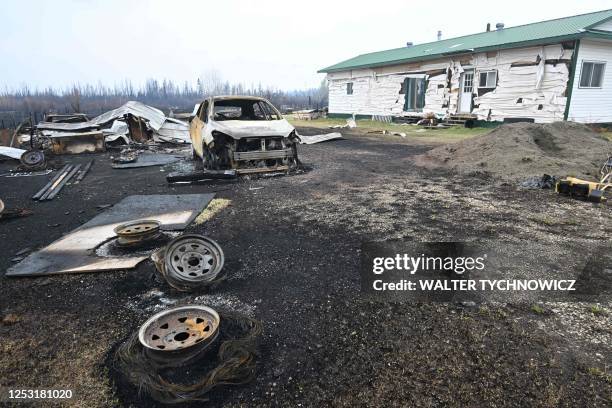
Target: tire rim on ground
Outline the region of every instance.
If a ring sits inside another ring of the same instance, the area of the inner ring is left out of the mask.
[[[121,246],[137,245],[159,237],[161,224],[159,221],[153,220],[139,220],[122,224],[114,228],[114,232],[118,235],[117,243]]]
[[[165,365],[182,364],[198,356],[214,342],[219,332],[220,318],[217,312],[210,307],[202,306],[185,306],[162,311],[149,318],[141,327],[138,334],[139,341],[144,348],[150,358]]]
[[[220,246],[213,240],[205,236],[194,234],[187,234],[176,238],[167,245],[163,255],[163,262],[156,262],[157,265],[163,265],[160,271],[169,284],[179,290],[187,290],[208,284],[215,280],[223,268],[224,262],[224,255]]]
[[[42,166],[45,162],[45,156],[43,152],[39,150],[28,150],[22,154],[20,160],[23,165],[29,167],[37,167]]]

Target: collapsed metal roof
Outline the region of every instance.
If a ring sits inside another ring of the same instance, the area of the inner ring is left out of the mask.
[[[162,126],[166,118],[163,112],[160,110],[136,101],[129,101],[120,107],[105,113],[91,120],[89,123],[98,125],[102,125],[123,117],[128,114],[129,114],[146,119],[153,130],[158,131]]]

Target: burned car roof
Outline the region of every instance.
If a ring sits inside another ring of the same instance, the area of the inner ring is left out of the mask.
[[[269,102],[268,100],[262,97],[252,96],[232,95],[222,95],[218,96],[211,97],[212,101],[220,100],[244,99],[247,100],[257,100],[262,101]]]

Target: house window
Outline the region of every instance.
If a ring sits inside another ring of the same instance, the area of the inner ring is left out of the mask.
[[[346,94],[348,95],[352,95],[353,93],[353,84],[352,82],[348,82],[346,85]]]
[[[583,61],[582,66],[580,78],[580,88],[600,88],[602,87],[604,71],[605,71],[605,63],[601,62]]]
[[[497,71],[486,71],[484,72],[480,72],[479,77],[479,88],[494,88],[496,87],[497,79]]]
[[[404,111],[421,111],[425,104],[425,96],[426,82],[425,78],[405,78],[403,87],[402,88],[405,92],[405,96]]]

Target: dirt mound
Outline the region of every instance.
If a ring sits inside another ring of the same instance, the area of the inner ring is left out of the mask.
[[[484,171],[502,179],[520,179],[530,176],[546,174],[561,176],[571,175],[588,178],[597,177],[600,166],[612,150],[612,143],[586,126],[571,122],[557,122],[549,124],[517,123],[503,125],[482,136],[435,148],[420,157],[418,163],[426,165],[439,165],[451,168],[463,173],[480,172]]]

